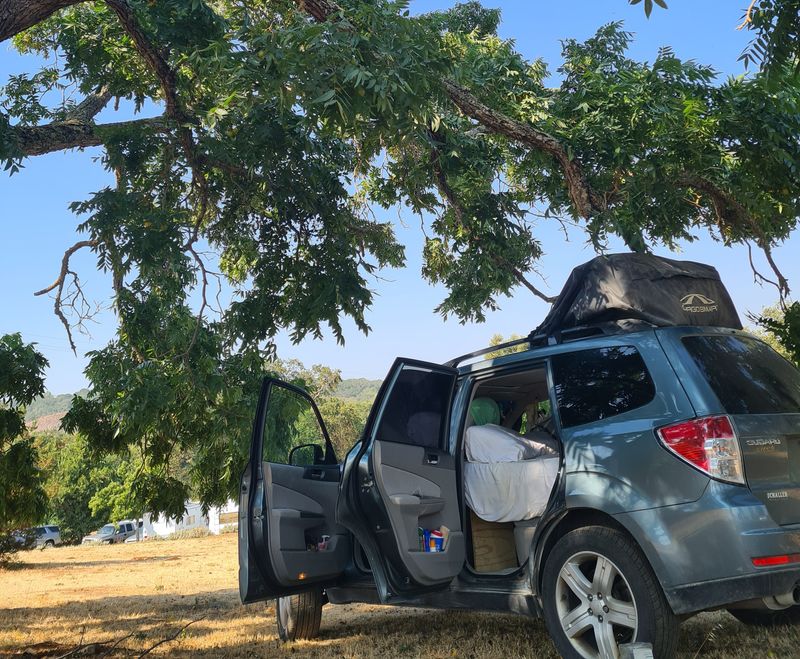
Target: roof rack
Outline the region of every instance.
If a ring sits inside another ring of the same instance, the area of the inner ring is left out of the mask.
[[[506,342],[465,354],[445,362],[444,366],[454,368],[465,361],[501,350],[529,343],[529,349],[551,345],[557,345],[565,342],[578,340],[608,333],[602,326],[580,326],[562,331],[551,335],[530,333],[527,337]]]

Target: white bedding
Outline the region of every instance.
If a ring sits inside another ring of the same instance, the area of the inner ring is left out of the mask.
[[[513,462],[558,454],[544,442],[538,440],[547,437],[552,444],[555,440],[542,431],[533,431],[527,436],[522,436],[513,430],[492,424],[469,427],[466,432],[465,443],[465,451],[467,460],[471,462],[485,463]]]
[[[558,457],[548,457],[515,462],[480,463],[476,462],[465,462],[465,494],[467,503],[479,518],[492,522],[513,522],[527,520],[541,516],[547,505],[558,470],[560,461]]]
[[[492,522],[517,522],[531,519],[541,516],[548,502],[560,463],[558,452],[543,441],[537,441],[534,437],[547,434],[540,432],[528,437],[521,436],[512,430],[491,424],[467,428],[465,440],[465,450],[466,458],[464,478],[466,502],[479,518]],[[545,438],[551,445],[555,440],[549,435]]]

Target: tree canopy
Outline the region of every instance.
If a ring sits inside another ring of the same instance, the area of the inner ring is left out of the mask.
[[[286,329],[296,341],[329,330],[341,341],[344,316],[367,332],[371,277],[406,260],[390,224],[376,220],[370,208],[397,206],[432,219],[426,229],[423,276],[448,290],[438,309],[463,321],[480,320],[503,296],[521,289],[548,300],[530,280],[543,249],[530,221],[537,216],[578,225],[599,250],[613,234],[635,251],[694,239],[704,231],[726,244],[748,244],[764,255],[756,274],[785,298],[790,288],[771,252],[796,227],[799,208],[800,86],[787,66],[723,80],[710,68],[663,48],[652,62],[635,61],[628,52],[632,37],[620,23],[610,23],[585,42],[566,40],[555,86],[545,61],[527,59],[497,32],[501,14],[472,1],[432,14],[412,16],[403,0],[275,0],[251,3],[238,0],[102,0],[0,0],[0,40],[13,37],[14,47],[45,62],[35,74],[11,77],[0,93],[0,160],[12,174],[29,158],[66,149],[102,146],[101,166],[114,173],[115,184],[72,206],[83,219],[78,242],[67,247],[54,284],[38,292],[54,296],[54,310],[69,331],[91,312],[69,260],[77,250],[91,249],[112,285],[119,330],[114,342],[90,354],[91,396],[76,399],[66,427],[83,432],[95,446],[114,451],[138,446],[144,458],[138,480],[144,505],[155,510],[175,510],[187,489],[168,469],[174,451],[196,446],[192,475],[205,502],[219,502],[231,493],[247,442],[257,385],[276,332]],[[120,120],[105,121],[111,107],[119,107]],[[220,285],[230,303],[217,304]]]
[[[45,511],[46,499],[42,479],[37,466],[38,456],[32,440],[27,434],[24,420],[25,406],[44,392],[44,371],[48,361],[30,344],[25,344],[19,334],[0,335],[0,564],[16,549],[16,541],[8,536],[9,532],[31,525],[40,520]]]

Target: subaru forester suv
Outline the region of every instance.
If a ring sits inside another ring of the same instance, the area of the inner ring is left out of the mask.
[[[705,318],[688,317],[693,324],[632,326],[614,318],[616,330],[602,322],[537,333],[502,347],[524,351],[474,362],[499,348],[490,348],[442,365],[398,358],[380,389],[362,435],[340,464],[316,406],[305,390],[266,377],[254,426],[250,458],[242,478],[239,532],[240,595],[243,603],[275,598],[281,639],[312,638],[319,630],[322,605],[357,602],[506,611],[543,617],[559,653],[566,657],[617,657],[624,643],[651,643],[656,658],[674,655],[679,621],[700,611],[725,608],[746,624],[800,623],[800,372],[763,342],[738,329],[704,325]],[[671,275],[678,306],[711,309],[724,294],[702,289],[686,274]],[[273,446],[292,446],[286,465],[264,460]]]

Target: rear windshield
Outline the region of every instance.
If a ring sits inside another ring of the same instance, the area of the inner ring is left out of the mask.
[[[756,339],[737,335],[703,335],[682,338],[683,344],[702,372],[726,412],[733,414],[756,414],[795,413],[800,412],[800,371],[766,344]]]

